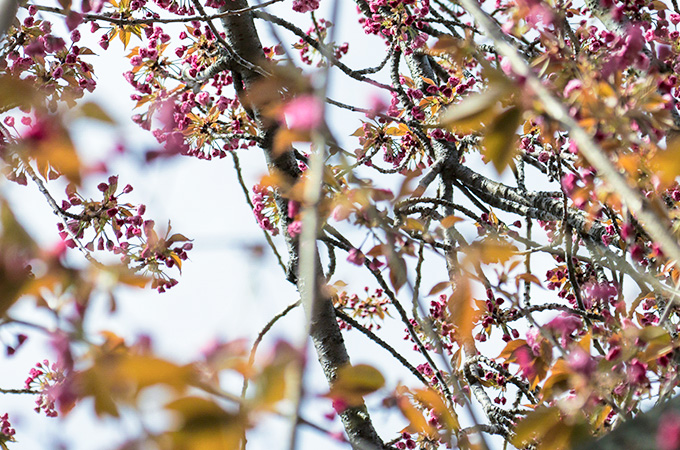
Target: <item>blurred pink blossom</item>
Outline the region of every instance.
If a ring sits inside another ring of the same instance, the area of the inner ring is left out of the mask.
[[[315,96],[309,95],[305,95],[296,98],[288,102],[283,109],[283,117],[288,127],[295,130],[306,131],[317,128],[321,124],[323,116],[323,105]]]
[[[660,418],[659,424],[656,435],[656,445],[659,450],[676,450],[680,448],[680,416],[677,412],[669,411]]]

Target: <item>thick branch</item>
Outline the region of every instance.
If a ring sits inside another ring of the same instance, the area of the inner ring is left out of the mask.
[[[330,297],[318,287],[314,291],[315,299],[309,312],[310,318],[310,335],[326,378],[332,384],[340,368],[351,363],[349,358]],[[232,15],[221,18],[226,34],[225,39],[233,51],[241,58],[255,65],[264,58],[262,46],[253,22],[252,12],[239,15]],[[278,127],[275,122],[263,116],[257,105],[253,105],[253,115],[264,141],[262,145],[269,167],[285,177],[292,184],[299,178],[300,174],[293,152],[287,152],[277,155],[273,152],[273,140]],[[383,444],[373,427],[365,405],[345,409],[340,415],[350,442],[354,448],[383,448]],[[278,191],[275,198],[281,214],[282,230],[285,237],[289,255],[289,280],[296,280],[297,264],[299,257],[299,246],[297,241],[288,234],[287,227],[289,223],[287,201]],[[262,74],[241,64],[234,64],[231,69],[236,83],[241,83],[236,89],[242,104],[249,104],[246,93],[258,88],[258,84],[263,78]],[[242,10],[248,7],[246,0],[234,0],[225,4],[221,11]],[[318,286],[322,285],[323,276],[320,269]],[[303,292],[305,287],[298,282],[298,290]]]

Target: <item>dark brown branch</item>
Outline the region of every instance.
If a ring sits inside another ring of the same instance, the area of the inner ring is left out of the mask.
[[[430,385],[421,373],[412,365],[398,352],[392,347],[378,336],[370,330],[363,326],[341,310],[336,307],[336,313],[338,317],[365,335],[371,340],[389,352],[394,357],[417,378],[426,386]]]
[[[334,308],[330,298],[321,287],[323,283],[323,275],[318,265],[318,288],[314,290],[314,302],[310,306],[310,337],[316,349],[320,364],[329,383],[333,383],[340,368],[351,363],[337,322]],[[221,18],[225,31],[225,40],[236,55],[254,65],[264,58],[263,48],[253,21],[253,11],[238,15],[230,15]],[[252,112],[263,139],[262,147],[269,167],[281,175],[292,186],[301,175],[293,152],[274,153],[273,148],[274,136],[277,130],[277,124],[264,116],[255,104]],[[339,414],[351,445],[357,449],[364,447],[380,448],[384,445],[374,428],[365,406],[349,407]],[[296,277],[299,257],[299,243],[286,231],[291,220],[288,216],[288,200],[282,196],[280,188],[274,195],[281,218],[281,228],[286,241],[289,256],[288,275],[289,280],[297,282],[298,290],[302,293],[307,287]],[[248,104],[247,92],[258,88],[258,84],[263,78],[263,74],[243,64],[234,65],[231,69],[235,77],[235,85],[241,83],[237,88],[237,93],[242,104]],[[243,9],[248,7],[246,0],[236,0],[224,3],[223,12]]]

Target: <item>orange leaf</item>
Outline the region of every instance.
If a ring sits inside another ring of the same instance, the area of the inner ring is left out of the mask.
[[[446,229],[450,228],[451,227],[457,223],[462,221],[465,220],[461,218],[454,215],[450,215],[440,220],[441,225]]]
[[[445,282],[440,282],[438,283],[434,286],[432,288],[428,294],[428,296],[434,295],[439,293],[451,286],[451,282],[449,281],[443,281]]]
[[[480,313],[474,307],[474,302],[469,281],[467,278],[461,277],[455,280],[453,292],[449,298],[447,306],[449,313],[449,321],[456,327],[461,345],[474,344],[472,332]]]
[[[454,411],[450,410],[446,405],[439,392],[432,389],[420,389],[414,392],[414,399],[420,402],[420,403],[433,410],[442,425],[449,431],[455,432],[460,429],[460,425],[457,416]]]
[[[517,248],[513,245],[505,241],[493,238],[488,238],[481,241],[475,242],[470,245],[467,254],[467,259],[473,262],[477,261],[483,264],[504,263],[517,253]]]
[[[364,364],[353,365],[347,365],[339,369],[337,376],[329,392],[326,396],[335,399],[341,399],[351,406],[357,406],[363,403],[363,396],[376,391],[385,385],[385,380],[382,374],[372,366]]]
[[[517,348],[527,345],[525,340],[520,339],[516,339],[507,343],[505,347],[501,352],[498,357],[506,360],[510,359]]]
[[[502,173],[515,155],[516,153],[516,145],[518,137],[516,133],[521,121],[522,113],[518,107],[514,106],[500,114],[495,118],[488,128],[483,139],[484,155],[492,162],[498,173]]]
[[[511,443],[518,448],[523,448],[530,444],[535,440],[541,441],[541,438],[545,435],[547,431],[551,429],[561,421],[560,413],[557,407],[552,407],[548,408],[542,407],[532,412],[518,424],[515,430],[515,436],[511,439]]]
[[[185,397],[174,401],[166,405],[166,409],[175,413],[180,417],[180,427],[175,431],[167,433],[173,442],[172,448],[178,448],[209,450],[235,450],[240,448],[240,440],[248,426],[246,418],[243,414],[237,414],[226,411],[211,400],[199,397]]]
[[[424,434],[431,437],[435,437],[437,433],[436,429],[428,423],[428,421],[424,416],[422,412],[411,403],[407,397],[404,396],[397,399],[397,405],[402,413],[409,423],[408,428],[412,433]]]
[[[527,283],[531,282],[536,284],[541,287],[542,287],[542,285],[540,281],[535,275],[528,273],[522,273],[524,274],[520,274],[515,277],[515,281],[516,287],[519,287],[521,281],[523,281]]]

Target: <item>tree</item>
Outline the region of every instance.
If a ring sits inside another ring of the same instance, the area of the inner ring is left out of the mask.
[[[91,398],[98,417],[117,417],[127,409],[141,408],[149,387],[164,386],[171,399],[162,408],[178,418],[164,429],[131,438],[125,448],[241,448],[265,415],[289,415],[291,435],[282,439],[282,447],[295,448],[298,427],[309,427],[334,437],[318,420],[306,416],[300,405],[313,394],[304,387],[306,343],[278,342],[269,356],[256,361],[255,351],[272,326],[299,305],[306,313],[305,336],[309,336],[330,388],[325,393],[346,433],[339,438],[353,448],[486,448],[490,434],[517,448],[568,448],[616,429],[640,430],[626,422],[646,409],[647,400],[660,404],[673,397],[678,381],[678,244],[680,118],[676,108],[680,10],[676,2],[588,0],[583,6],[570,1],[356,0],[357,18],[367,35],[374,35],[384,49],[372,68],[350,68],[342,59],[349,53],[349,44],[335,41],[338,9],[350,7],[335,1],[327,18],[318,18],[319,0],[294,0],[288,20],[268,12],[278,0],[249,5],[246,0],[61,0],[56,8],[39,1],[5,2],[0,73],[2,167],[7,180],[39,190],[57,218],[62,244],[55,249],[40,248],[15,216],[9,201],[0,200],[0,312],[3,326],[42,327],[15,319],[15,303],[35,302],[36,308],[50,311],[54,329],[38,329],[48,335],[59,357],[31,368],[25,387],[2,392],[37,396],[37,408],[48,416],[66,415],[82,399]],[[97,89],[97,64],[115,51],[111,44],[120,40],[132,69],[122,75],[136,91],[133,122],[152,134],[161,146],[145,155],[149,162],[180,158],[232,158],[246,200],[285,276],[297,288],[301,298],[271,319],[251,347],[241,340],[217,344],[203,359],[187,365],[155,356],[147,342],[131,343],[111,333],[91,337],[86,326],[91,296],[106,290],[115,305],[116,285],[148,286],[162,293],[177,284],[177,271],[192,251],[191,230],[164,229],[147,217],[145,206],[127,202],[132,187],[113,174],[97,185],[98,196],[86,195],[94,181],[73,144],[71,125],[77,116],[109,123],[113,120],[99,104],[82,97]],[[361,333],[376,349],[393,358],[395,369],[414,376],[409,384],[390,384],[375,366],[352,363],[342,333]],[[680,449],[680,415],[671,408],[631,424],[647,423],[641,431],[660,449]],[[369,107],[329,98],[329,84],[346,78],[373,88]],[[269,173],[251,188],[242,175],[239,154],[263,151]],[[373,419],[364,399],[400,414],[403,426],[393,430]],[[0,446],[10,448],[16,437],[9,417],[3,415]],[[413,350],[398,350],[400,338],[382,325],[400,323]],[[356,113],[356,121],[332,122],[329,107]],[[222,373],[238,374],[242,391],[219,380]],[[74,264],[65,255],[69,248],[79,251],[89,264]],[[100,50],[82,45],[87,30],[99,39]],[[17,332],[7,354],[14,354],[28,336]],[[336,267],[353,267],[365,275],[336,276]],[[264,43],[255,21],[266,26],[274,41]],[[54,308],[46,298],[61,298],[66,308]],[[66,180],[65,194],[56,194],[59,180]],[[371,288],[359,286],[369,276]]]

